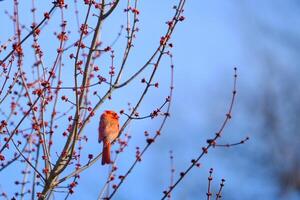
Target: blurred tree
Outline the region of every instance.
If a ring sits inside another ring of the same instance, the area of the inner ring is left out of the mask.
[[[242,20],[251,21],[244,35],[253,37],[245,37],[245,46],[253,51],[252,58],[258,63],[256,69],[261,75],[256,85],[258,89],[255,98],[255,106],[249,106],[256,109],[256,114],[253,118],[262,120],[261,126],[255,130],[260,133],[263,156],[256,156],[260,161],[262,167],[266,167],[275,181],[282,199],[289,199],[289,193],[300,197],[300,106],[300,62],[299,58],[300,46],[300,32],[299,25],[300,12],[299,1],[270,1],[259,4],[261,7],[260,12],[256,12],[254,3],[239,4],[244,12]]]

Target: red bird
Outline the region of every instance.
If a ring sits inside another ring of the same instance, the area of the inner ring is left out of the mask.
[[[101,116],[99,126],[99,135],[98,140],[99,144],[102,140],[103,142],[102,161],[102,165],[109,164],[113,163],[112,162],[110,158],[110,152],[111,142],[116,139],[119,133],[119,117],[117,113],[115,112],[110,110],[106,110]]]

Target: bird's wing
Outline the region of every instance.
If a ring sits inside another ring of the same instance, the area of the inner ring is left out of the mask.
[[[98,133],[98,140],[99,144],[102,140],[103,142],[103,140],[106,136],[105,130],[106,128],[106,124],[104,120],[102,118],[100,121]]]

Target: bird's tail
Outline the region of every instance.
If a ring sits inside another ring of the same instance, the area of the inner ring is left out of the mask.
[[[111,164],[110,153],[110,147],[111,145],[109,141],[105,140],[104,142],[103,140],[103,145],[102,160],[102,165],[109,164]]]

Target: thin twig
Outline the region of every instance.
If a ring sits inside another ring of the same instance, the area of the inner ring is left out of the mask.
[[[235,102],[236,92],[237,72],[236,74],[237,69],[235,67],[234,70],[234,80],[233,87],[232,96],[228,111],[224,120],[219,130],[216,134],[215,136],[207,146],[202,148],[202,152],[200,154],[197,158],[192,160],[190,165],[189,166],[185,171],[180,173],[180,177],[177,180],[168,191],[165,192],[162,198],[162,200],[164,200],[168,195],[183,179],[191,170],[194,166],[196,166],[199,161],[204,155],[208,153],[209,148],[211,148],[221,136],[225,127],[232,116],[231,116],[234,103]]]

